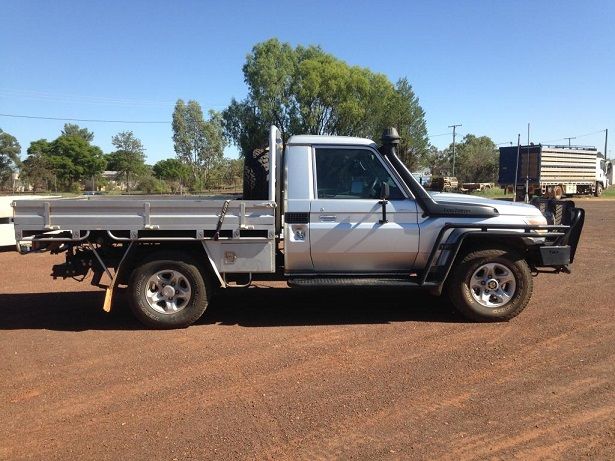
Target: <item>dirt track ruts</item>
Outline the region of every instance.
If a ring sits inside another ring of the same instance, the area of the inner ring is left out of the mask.
[[[0,459],[376,459],[554,459],[615,459],[615,266],[611,260],[615,241],[615,201],[579,201],[587,209],[587,221],[572,275],[539,275],[530,306],[517,318],[502,324],[471,324],[455,313],[448,301],[409,291],[295,291],[264,283],[253,289],[222,292],[198,324],[180,331],[150,331],[143,328],[123,309],[108,315],[101,311],[102,293],[85,283],[51,280],[49,267],[62,256],[0,254]]]

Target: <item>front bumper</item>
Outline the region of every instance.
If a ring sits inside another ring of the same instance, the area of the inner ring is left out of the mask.
[[[531,203],[538,208],[546,218],[550,226],[560,226],[564,230],[563,234],[552,240],[548,240],[538,247],[538,256],[536,266],[560,268],[572,263],[574,259],[584,224],[585,216],[584,210],[580,208],[576,208],[574,202],[568,200],[564,201],[560,200],[535,198]]]

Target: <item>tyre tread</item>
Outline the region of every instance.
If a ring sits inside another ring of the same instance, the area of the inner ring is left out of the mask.
[[[243,198],[246,200],[262,200],[267,199],[268,193],[268,182],[267,178],[269,173],[269,166],[268,151],[265,149],[254,149],[252,152],[244,156],[244,169]]]

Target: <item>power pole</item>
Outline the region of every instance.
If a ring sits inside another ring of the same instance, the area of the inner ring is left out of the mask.
[[[576,139],[576,137],[565,137],[563,138],[568,140],[568,146],[570,149],[571,145],[571,139]]]
[[[605,160],[607,159],[607,155],[608,139],[608,129],[609,128],[605,129],[605,139],[604,156]]]
[[[513,196],[513,202],[516,202],[517,196],[517,186],[518,170],[519,166],[520,148],[520,134],[519,132],[518,137],[517,153],[516,160],[516,164],[514,181]]]
[[[527,136],[527,148],[526,167],[526,171],[525,192],[524,201],[525,203],[529,203],[529,170],[530,142],[530,124],[528,121]]]
[[[456,127],[460,127],[463,125],[461,124],[455,124],[447,127],[452,128],[453,128],[453,153],[452,172],[452,176],[455,177],[455,149],[456,143],[455,145],[456,131]]]

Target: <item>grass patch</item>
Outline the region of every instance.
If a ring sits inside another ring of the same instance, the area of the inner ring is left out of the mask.
[[[615,186],[610,186],[610,187],[604,190],[602,196],[602,197],[607,198],[615,198]]]
[[[495,188],[488,189],[481,191],[475,191],[470,194],[489,198],[512,198],[514,194],[510,193],[506,193],[505,190],[496,186]]]

